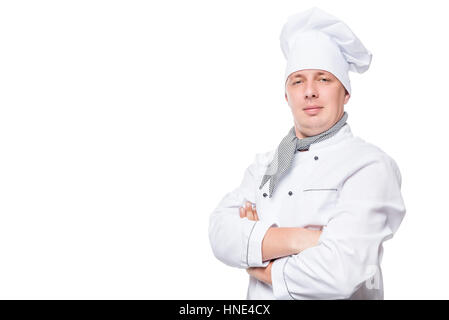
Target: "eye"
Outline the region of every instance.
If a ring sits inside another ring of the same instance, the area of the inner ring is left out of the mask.
[[[326,82],[330,81],[330,80],[326,78],[322,78],[319,80],[324,80]]]
[[[302,81],[297,81],[292,84],[295,84],[300,82]]]

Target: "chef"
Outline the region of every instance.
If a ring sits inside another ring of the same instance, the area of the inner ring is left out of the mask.
[[[274,150],[258,153],[245,172],[240,186],[226,194],[210,215],[209,226],[209,239],[215,258],[232,267],[246,269],[249,275],[248,299],[384,299],[381,265],[383,250],[383,242],[393,237],[403,219],[406,211],[401,192],[401,174],[396,162],[380,148],[352,134],[344,106],[352,95],[348,71],[363,73],[370,67],[372,55],[345,23],[318,8],[313,8],[289,17],[280,34],[281,49],[287,61],[285,75],[285,97],[293,117],[293,126]]]

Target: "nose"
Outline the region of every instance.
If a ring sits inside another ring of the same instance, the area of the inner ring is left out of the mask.
[[[318,92],[313,83],[309,83],[306,88],[304,94],[305,95],[305,99],[316,98],[318,97]]]

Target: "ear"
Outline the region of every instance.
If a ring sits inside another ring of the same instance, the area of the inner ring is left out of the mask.
[[[345,92],[344,104],[346,104],[350,98],[350,94],[346,91]]]
[[[285,94],[285,99],[288,103],[288,99],[286,91]]]

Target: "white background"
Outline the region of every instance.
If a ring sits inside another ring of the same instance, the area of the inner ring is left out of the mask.
[[[448,20],[444,1],[77,1],[1,1],[0,6],[0,299],[245,299],[248,282],[246,270],[229,268],[214,257],[208,241],[208,217],[222,197],[240,184],[244,171],[258,153],[273,150],[293,125],[291,113],[284,99],[282,81],[285,63],[279,44],[280,31],[289,15],[317,6],[346,22],[373,54],[372,67],[364,74],[350,74],[353,94],[345,108],[353,134],[378,146],[396,160],[402,173],[402,188],[407,214],[394,238],[386,242],[382,266],[386,299],[448,299],[448,174],[449,155],[446,151],[448,132]]]

